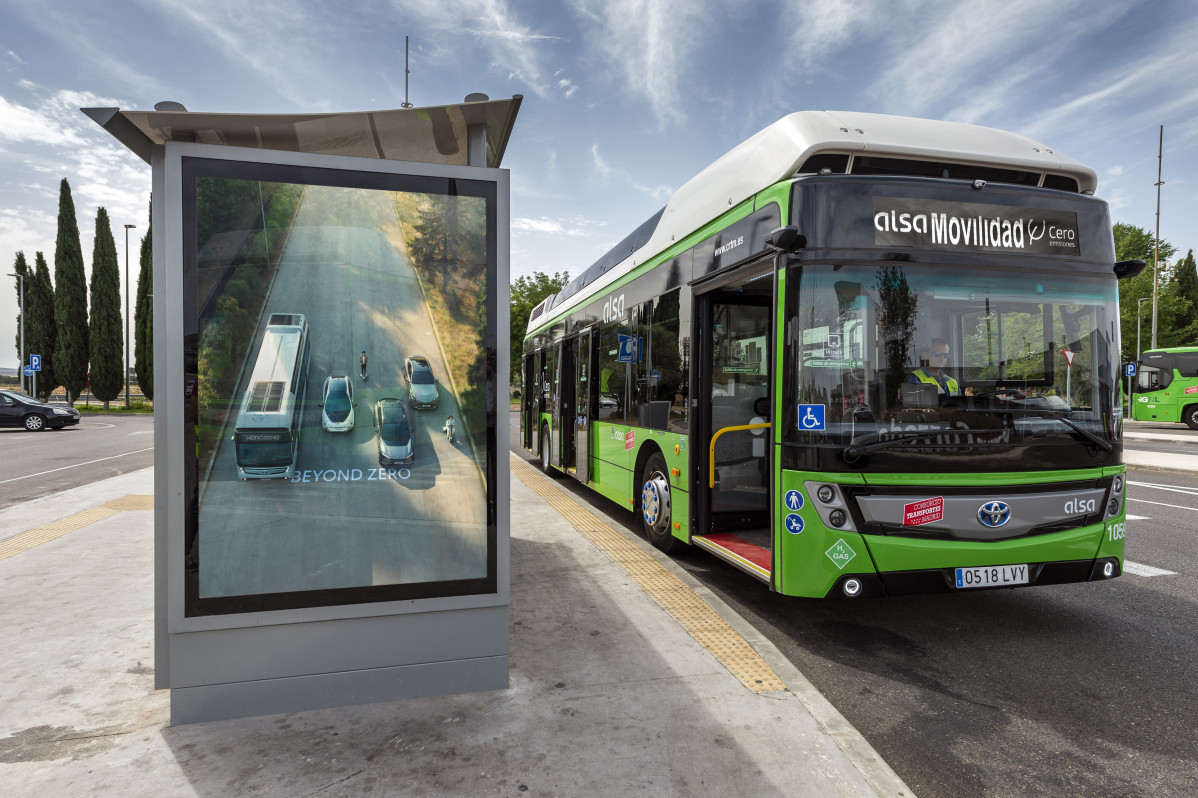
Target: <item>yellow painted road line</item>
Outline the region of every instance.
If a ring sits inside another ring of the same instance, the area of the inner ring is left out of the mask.
[[[124,511],[153,510],[153,495],[128,495],[74,514],[42,527],[31,529],[0,542],[0,561],[42,544],[56,539],[71,532]]]
[[[554,487],[550,481],[513,455],[512,472],[583,535],[589,541],[625,570],[642,589],[678,621],[687,632],[719,661],[751,691],[759,693],[785,690],[786,686],[750,644],[684,583],[646,552],[569,495]]]

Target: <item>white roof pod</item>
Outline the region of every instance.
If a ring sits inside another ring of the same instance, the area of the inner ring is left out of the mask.
[[[768,186],[796,175],[808,158],[819,153],[836,153],[854,156],[879,156],[916,161],[963,164],[1067,176],[1076,180],[1080,193],[1093,194],[1098,181],[1095,171],[1039,142],[1019,134],[970,124],[857,112],[825,111],[800,111],[785,116],[730,150],[678,189],[671,198],[653,232],[644,245],[567,299],[570,306],[596,293],[647,260]],[[530,317],[529,330],[539,327],[556,309],[550,297],[542,311]]]

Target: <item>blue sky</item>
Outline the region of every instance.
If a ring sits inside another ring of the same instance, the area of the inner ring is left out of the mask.
[[[515,0],[375,0],[333,3],[308,0],[57,0],[51,3],[0,2],[0,258],[9,272],[16,250],[45,252],[52,270],[58,185],[63,176],[71,183],[89,272],[96,207],[107,207],[124,260],[123,223],[140,226],[130,241],[131,263],[146,222],[150,170],[76,110],[85,105],[147,110],[160,100],[177,100],[192,110],[240,112],[355,111],[398,107],[404,98],[404,35],[411,38],[410,100],[417,106],[459,102],[470,92],[526,97],[503,164],[512,174],[512,274],[583,269],[667,201],[672,191],[728,149],[786,113],[797,110],[856,110],[970,122],[1022,132],[1093,167],[1116,220],[1153,229],[1159,124],[1166,127],[1160,236],[1181,249],[1197,248],[1198,166],[1198,6],[1191,1],[1021,0],[757,0],[566,0],[556,3]],[[0,289],[0,367],[17,365],[15,291]]]

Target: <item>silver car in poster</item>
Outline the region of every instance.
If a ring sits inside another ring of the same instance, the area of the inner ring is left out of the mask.
[[[346,375],[339,375],[326,378],[323,389],[322,414],[322,427],[329,432],[348,432],[353,429],[355,423],[354,402],[354,392],[352,380]]]
[[[414,449],[410,424],[403,403],[398,398],[382,398],[375,402],[373,415],[376,431],[378,454],[378,460],[381,466],[411,465],[414,460]]]
[[[410,407],[414,409],[428,409],[435,408],[439,401],[439,393],[437,384],[429,361],[423,356],[415,355],[405,358],[404,376],[408,386],[408,399]]]

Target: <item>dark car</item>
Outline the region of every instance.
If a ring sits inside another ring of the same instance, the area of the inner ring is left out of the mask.
[[[436,381],[430,364],[426,357],[414,355],[405,359],[404,376],[408,386],[408,397],[409,405],[414,409],[428,409],[435,408],[439,401],[439,393]]]
[[[373,415],[376,432],[379,464],[383,466],[411,465],[414,460],[414,449],[410,425],[403,405],[398,398],[382,398],[375,402]]]
[[[0,426],[22,427],[30,431],[40,431],[48,428],[55,429],[78,424],[80,420],[80,413],[72,407],[52,405],[35,398],[16,391],[0,390]]]

